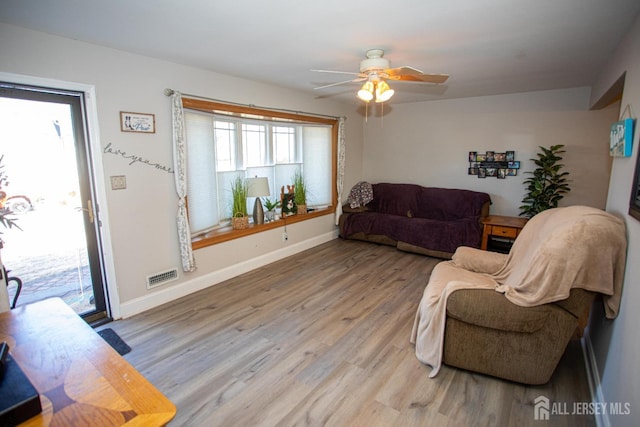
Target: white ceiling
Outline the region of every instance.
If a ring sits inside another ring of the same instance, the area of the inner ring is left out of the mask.
[[[312,96],[357,102],[355,95],[358,85],[351,83],[319,91],[312,88],[349,79],[346,75],[314,73],[311,68],[357,72],[367,49],[382,48],[392,67],[409,65],[429,73],[443,73],[452,75],[445,85],[391,82],[396,94],[390,103],[410,102],[584,86],[590,86],[613,51],[640,11],[640,0],[397,0],[391,2],[368,0],[225,0],[0,0],[0,21],[48,33],[307,92]]]

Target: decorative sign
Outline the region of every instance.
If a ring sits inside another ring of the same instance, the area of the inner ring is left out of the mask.
[[[121,132],[155,133],[155,114],[147,114],[121,111],[120,116]]]
[[[634,120],[630,118],[628,118],[611,125],[610,134],[610,156],[619,157],[631,157],[633,136]]]
[[[173,175],[174,171],[172,167],[153,162],[138,155],[123,151],[117,148],[113,147],[111,143],[108,143],[103,149],[103,154],[111,154],[122,158],[128,161],[129,167],[137,163],[152,167],[156,169],[164,171]]]
[[[508,176],[516,176],[519,168],[520,170],[520,161],[515,161],[515,151],[508,151],[501,153],[492,151],[488,151],[484,153],[475,152],[469,152],[469,164],[468,175],[475,175],[479,178],[494,177],[502,180]]]

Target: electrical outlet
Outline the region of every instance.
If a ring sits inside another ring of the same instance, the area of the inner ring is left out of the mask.
[[[288,236],[287,232],[283,232],[282,237],[282,241],[285,242],[288,240]]]
[[[112,190],[117,190],[126,189],[126,176],[122,175],[118,176],[112,176],[110,177]]]

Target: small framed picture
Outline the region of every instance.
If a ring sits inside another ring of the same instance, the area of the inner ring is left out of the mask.
[[[494,161],[495,156],[495,152],[493,151],[487,151],[486,154],[486,161],[489,162],[494,162],[495,160]]]
[[[122,133],[123,132],[155,133],[155,115],[142,113],[128,112],[120,111],[120,124]]]
[[[495,168],[486,168],[486,176],[489,177],[496,177],[497,175],[497,169]]]
[[[485,154],[479,153],[478,155],[477,153],[476,160],[478,162],[483,162],[487,161],[487,155]]]
[[[468,175],[478,175],[478,170],[480,170],[476,167],[471,167],[469,168],[468,169]]]
[[[477,173],[478,178],[486,178],[486,169],[484,168],[478,168],[478,175]]]
[[[507,171],[507,176],[517,176],[517,173],[518,169],[512,168],[508,168]]]
[[[513,169],[519,169],[520,167],[520,161],[509,161],[508,164],[508,168]]]
[[[500,179],[505,179],[507,175],[507,169],[500,168],[499,170],[498,168],[497,178]]]
[[[628,118],[611,125],[610,134],[610,155],[613,156],[629,157],[632,153],[633,130],[634,124],[634,119]]]
[[[506,151],[505,156],[505,161],[510,162],[514,161],[515,157],[515,151]]]
[[[282,193],[281,208],[282,216],[285,217],[297,214],[297,206],[296,208],[294,193],[292,192],[290,193]]]
[[[470,152],[469,153],[469,162],[476,162],[476,160],[477,152],[473,151],[472,151]]]
[[[504,153],[495,153],[494,157],[494,161],[497,162],[504,162],[506,158],[506,154]]]

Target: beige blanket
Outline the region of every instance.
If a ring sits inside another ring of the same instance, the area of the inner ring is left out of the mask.
[[[451,261],[439,263],[434,269],[417,311],[410,341],[416,345],[416,355],[419,360],[433,367],[430,377],[436,376],[441,366],[446,312],[446,302],[449,295],[458,289],[493,289],[504,294],[512,303],[522,306],[534,306],[566,299],[572,288],[581,288],[603,294],[606,314],[609,319],[616,317],[619,307],[626,255],[626,232],[623,220],[601,210],[581,205],[547,210],[537,215],[528,222],[514,244],[508,256],[464,247],[458,248]]]

